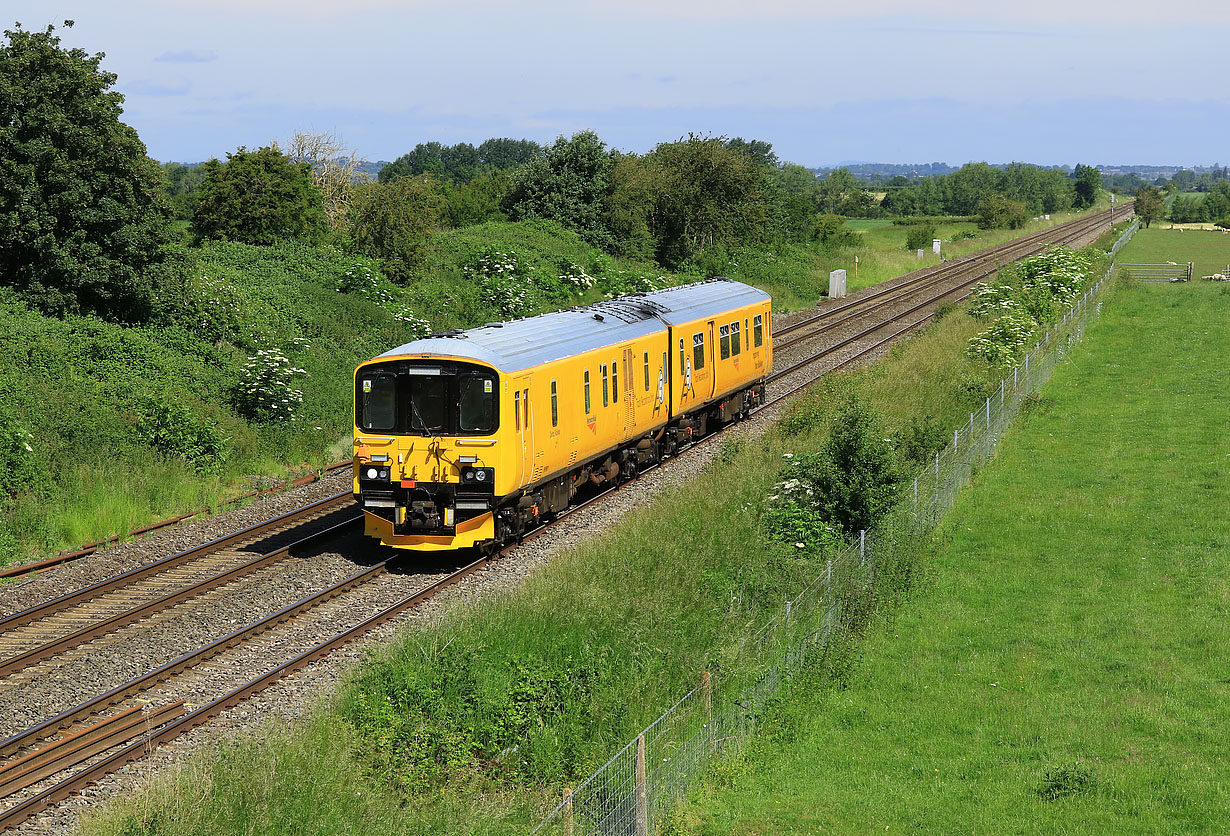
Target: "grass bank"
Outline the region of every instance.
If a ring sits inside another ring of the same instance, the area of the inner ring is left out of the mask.
[[[382,832],[425,834],[522,834],[558,799],[561,788],[588,774],[696,681],[702,670],[734,677],[741,639],[824,565],[824,552],[767,539],[758,521],[766,499],[785,470],[784,456],[816,449],[827,435],[831,413],[844,391],[857,390],[891,436],[919,419],[953,426],[981,399],[989,381],[985,370],[961,352],[980,325],[957,310],[868,370],[829,379],[796,407],[786,427],[752,443],[728,444],[702,475],[629,516],[617,529],[553,560],[552,567],[486,604],[461,606],[431,627],[408,632],[354,673],[347,685],[302,728],[270,726],[248,755],[229,748],[203,754],[184,770],[86,822],[85,834],[216,834],[300,832],[304,810],[323,811],[312,820],[318,832],[370,832],[372,816]],[[350,806],[357,786],[370,795]]]
[[[942,527],[919,594],[872,635],[861,665],[841,689],[803,682],[779,705],[759,738],[720,768],[680,816],[677,832],[690,834],[925,832],[1223,833],[1230,819],[1224,743],[1230,733],[1223,649],[1230,643],[1230,574],[1225,559],[1230,538],[1230,409],[1223,350],[1230,335],[1230,292],[1219,285],[1120,287],[1078,348],[1013,430]]]

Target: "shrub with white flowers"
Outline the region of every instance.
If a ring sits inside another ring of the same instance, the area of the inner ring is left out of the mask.
[[[398,322],[407,327],[410,339],[416,339],[424,336],[430,332],[431,326],[427,320],[416,315],[410,307],[399,300],[394,285],[379,274],[371,260],[360,258],[349,266],[339,279],[337,292],[360,295],[382,308]]]
[[[530,292],[534,285],[529,274],[533,270],[524,264],[514,250],[506,251],[490,250],[477,258],[474,262],[462,269],[467,279],[481,284],[484,296],[506,317],[515,317],[527,314],[534,307]]]
[[[257,421],[271,422],[289,421],[304,401],[304,393],[293,385],[296,375],[307,375],[305,370],[297,367],[281,350],[271,348],[258,350],[249,359],[241,371],[240,381],[233,391],[232,398],[236,410],[245,417]]]
[[[977,319],[987,319],[1017,310],[1021,305],[1013,298],[1014,290],[1011,285],[1001,284],[980,283],[973,293],[969,309],[970,315]]]
[[[1055,321],[1075,300],[1090,282],[1097,269],[1100,256],[1090,250],[1075,250],[1060,246],[1001,270],[998,284],[981,284],[974,293],[970,309],[971,316],[982,319],[994,319],[991,326],[971,339],[966,348],[967,357],[984,360],[1000,373],[1012,368],[1028,344],[1042,328]]]
[[[598,281],[595,277],[588,274],[582,266],[566,259],[561,266],[563,273],[558,277],[561,282],[572,287],[583,290],[591,287]]]

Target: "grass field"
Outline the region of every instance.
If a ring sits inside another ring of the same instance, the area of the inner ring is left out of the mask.
[[[726,761],[681,814],[676,832],[696,834],[807,833],[1224,833],[1230,830],[1230,771],[1226,763],[1230,691],[1224,656],[1230,637],[1230,390],[1223,359],[1230,336],[1230,288],[1208,285],[1123,286],[1111,296],[1102,317],[1005,439],[998,457],[982,471],[946,521],[917,596],[874,633],[845,688],[797,686],[767,721],[762,735],[740,755]],[[1147,232],[1132,245],[1140,252],[1176,255],[1163,236]]]
[[[1148,229],[1141,229],[1117,256],[1118,263],[1160,263],[1171,261],[1182,264],[1190,261],[1194,263],[1196,276],[1207,275],[1223,270],[1230,261],[1230,234],[1222,231],[1175,231],[1156,226]]]

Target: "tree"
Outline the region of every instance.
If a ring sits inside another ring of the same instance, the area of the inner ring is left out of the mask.
[[[1155,186],[1145,186],[1137,193],[1134,207],[1136,215],[1144,222],[1146,229],[1150,226],[1152,222],[1161,218],[1164,210],[1165,200],[1160,191]]]
[[[568,138],[558,137],[554,144],[515,171],[512,186],[505,199],[505,207],[512,220],[539,218],[555,220],[579,233],[592,244],[606,247],[611,243],[603,219],[603,202],[609,190],[612,161],[604,143],[593,131],[581,131]]]
[[[121,122],[123,95],[110,90],[118,77],[99,69],[103,54],[90,55],[80,49],[63,49],[52,25],[41,31],[26,31],[18,25],[0,46],[0,284],[10,286],[30,304],[54,316],[86,312],[117,321],[140,321],[149,315],[152,295],[150,268],[163,260],[170,237],[171,210],[165,196],[166,180],[159,165],[149,158],[135,130]]]
[[[980,206],[979,227],[983,229],[1018,229],[1022,227],[1028,218],[1028,213],[1024,204],[1018,201],[1011,200],[1000,194],[993,193],[983,199]]]
[[[169,183],[167,194],[176,218],[185,221],[191,221],[197,201],[197,191],[204,178],[203,166],[197,165],[193,166],[174,162],[169,162],[161,165]]]
[[[674,268],[714,245],[730,247],[753,243],[763,239],[769,214],[769,207],[764,188],[763,168],[748,155],[727,145],[724,139],[689,135],[688,139],[656,146],[646,159],[654,179],[654,204],[649,226],[657,243],[656,254],[659,263]]]
[[[296,131],[284,153],[289,160],[295,163],[307,163],[310,167],[311,180],[320,193],[326,218],[331,230],[340,233],[347,222],[352,193],[357,184],[369,178],[361,169],[366,160],[360,157],[336,133],[311,133]]]
[[[1091,166],[1078,164],[1074,170],[1075,190],[1075,206],[1080,209],[1089,208],[1095,204],[1098,193],[1102,186],[1102,177],[1099,170]]]
[[[259,245],[269,245],[285,239],[312,239],[324,233],[327,225],[321,194],[312,182],[310,163],[294,163],[275,147],[270,146],[249,152],[244,146],[229,154],[226,164],[214,159],[204,164],[204,178],[198,190],[199,199],[192,223],[193,232],[200,239],[230,240]]]
[[[351,241],[359,250],[382,260],[384,269],[391,279],[403,283],[411,279],[426,258],[431,234],[437,225],[442,201],[434,179],[428,176],[399,178],[387,183],[370,183],[358,187],[354,196],[350,230]]]

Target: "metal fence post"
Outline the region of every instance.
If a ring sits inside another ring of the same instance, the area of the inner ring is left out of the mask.
[[[990,397],[987,397],[985,407],[986,427],[989,433],[990,427]]]
[[[1000,395],[1000,403],[1001,407],[1003,406],[1005,397],[1005,386],[1006,382],[1004,378],[1001,378]]]
[[[860,566],[865,565],[865,540],[866,530],[860,530],[859,542],[860,558]],[[829,560],[827,570],[831,578],[831,560]]]
[[[953,449],[955,454],[958,448],[959,429],[954,429],[953,442]]]
[[[634,830],[635,836],[649,836],[648,819],[647,776],[647,767],[646,746],[644,734],[640,733],[637,738],[635,770],[635,815]]]
[[[711,676],[708,671],[703,671],[701,679],[701,698],[707,733],[707,749],[712,752],[714,737],[712,699],[712,689]]]
[[[1018,386],[1018,374],[1019,366],[1014,366],[1013,374],[1014,384],[1014,391]]]

